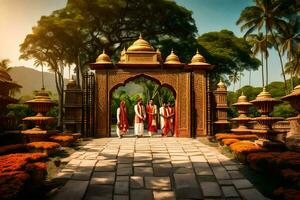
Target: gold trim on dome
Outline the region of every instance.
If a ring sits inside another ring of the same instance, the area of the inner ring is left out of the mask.
[[[222,81],[221,79],[218,84],[217,83],[218,88],[225,88],[226,90],[226,86]]]
[[[206,61],[204,57],[199,53],[198,48],[196,52],[196,53],[193,57],[191,61],[191,64],[201,64],[206,63]]]
[[[258,95],[256,99],[263,99],[268,98],[272,98],[271,94],[267,91],[265,87],[264,87],[262,92]]]
[[[100,54],[96,60],[96,64],[110,64],[111,62],[111,61],[110,57],[106,54],[104,48],[102,54]]]
[[[161,53],[159,49],[156,50],[157,56],[157,60],[160,62],[162,62],[162,57]]]
[[[167,57],[165,61],[165,64],[181,64],[181,63],[178,56],[174,53],[173,49],[172,48],[170,55],[168,56]]]
[[[154,50],[154,49],[148,42],[143,39],[141,34],[140,33],[139,39],[134,42],[127,50],[129,52],[141,51],[146,52],[144,51],[153,52]]]

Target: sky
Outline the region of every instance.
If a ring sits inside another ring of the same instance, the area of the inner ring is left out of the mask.
[[[36,25],[41,16],[48,15],[53,11],[62,8],[66,5],[67,0],[0,0],[0,59],[8,58],[12,61],[11,66],[21,66],[32,67],[32,61],[19,60],[19,46],[23,41],[27,34],[31,33],[32,27]],[[253,0],[175,0],[178,4],[183,6],[192,11],[198,30],[199,35],[208,32],[215,31],[219,31],[223,29],[228,29],[232,31],[239,37],[243,36],[243,34],[235,23],[243,9],[244,8],[252,4]],[[269,81],[282,81],[281,71],[278,57],[275,51],[271,51],[269,63],[270,70]],[[255,86],[261,86],[261,73],[259,69],[258,71],[252,73],[251,84]],[[242,85],[249,84],[249,72],[244,72],[244,77],[242,77]],[[228,88],[232,89],[233,85]]]

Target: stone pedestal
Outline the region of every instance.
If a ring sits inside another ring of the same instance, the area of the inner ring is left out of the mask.
[[[286,141],[286,145],[288,149],[300,152],[300,114],[298,114],[298,116],[290,118],[288,118],[288,119],[290,123],[290,130],[287,134]],[[296,109],[299,113],[300,111],[300,100],[299,102],[300,96],[300,85],[299,85],[295,87],[295,89],[289,94],[282,98],[282,100],[288,101],[294,109]]]

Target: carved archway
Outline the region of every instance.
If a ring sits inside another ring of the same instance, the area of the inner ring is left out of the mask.
[[[128,83],[142,77],[148,80],[150,80],[154,82],[160,86],[161,87],[165,87],[169,89],[172,93],[174,97],[175,101],[175,124],[174,131],[177,135],[178,134],[177,129],[177,125],[176,127],[177,121],[177,115],[178,111],[176,93],[175,89],[170,85],[167,83],[163,83],[162,85],[161,81],[151,76],[147,75],[146,75],[143,73],[137,73],[137,75],[130,77],[123,82],[124,83],[119,83],[112,87],[109,92],[109,102],[108,100],[109,110],[109,135],[111,138],[111,128],[113,124],[112,123],[112,112],[111,108],[112,100],[112,96],[113,92],[121,86],[125,86]],[[159,104],[158,106],[160,106]]]

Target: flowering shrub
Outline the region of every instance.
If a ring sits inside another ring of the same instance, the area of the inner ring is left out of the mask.
[[[245,154],[255,152],[263,151],[267,150],[265,149],[260,146],[255,144],[255,143],[248,141],[240,141],[235,143],[234,143],[230,145],[230,148],[234,153],[239,154]]]
[[[37,162],[33,163],[29,163],[27,166],[26,164],[26,171],[30,174],[32,183],[37,185],[41,185],[44,181],[46,177],[47,173],[47,163],[41,162]]]
[[[8,145],[0,147],[0,155],[8,154],[11,153],[15,153],[22,152],[26,150],[26,145],[22,144],[14,144],[12,145]]]
[[[51,140],[55,142],[57,142],[61,144],[63,146],[69,146],[73,141],[74,143],[74,138],[73,136],[63,135],[54,135],[56,136],[51,136],[50,139]]]
[[[283,169],[282,171],[281,169],[281,174],[285,181],[289,183],[294,183],[292,184],[296,186],[298,183],[298,187],[300,187],[300,171],[296,171],[291,169]]]
[[[281,169],[282,168],[289,168],[296,169],[300,170],[300,154],[299,152],[295,152],[288,151],[281,153],[277,158],[277,162]]]
[[[26,173],[22,171],[15,171],[13,172],[0,172],[0,199],[12,199],[16,197],[17,195],[22,189],[24,185],[24,184],[29,177],[30,176]]]
[[[31,142],[33,143],[29,143],[26,145],[30,148],[45,149],[55,149],[60,147],[60,144],[53,142]]]
[[[251,153],[247,156],[247,160],[250,164],[251,167],[255,169],[260,171],[264,171],[266,170],[268,171],[272,169],[274,171],[276,167],[277,157],[278,157],[280,153],[278,152],[260,152],[256,153]]]
[[[0,172],[18,171],[23,169],[26,164],[30,162],[33,162],[38,161],[47,157],[46,154],[42,153],[19,153],[15,154],[11,154],[2,156],[0,156]]]
[[[223,139],[222,142],[224,145],[230,145],[236,142],[239,142],[241,140],[237,139]]]
[[[228,134],[216,134],[215,136],[218,140],[227,139],[232,139],[247,140],[253,140],[259,138],[255,135],[251,135],[253,134],[248,135],[244,135]]]
[[[294,200],[300,200],[300,190],[287,188],[281,187],[279,188],[274,191],[274,195],[276,198],[277,199]]]

